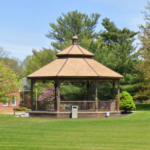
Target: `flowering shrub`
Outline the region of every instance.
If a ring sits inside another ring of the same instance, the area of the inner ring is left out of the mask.
[[[54,86],[50,87],[46,88],[48,89],[43,88],[40,94],[40,96],[38,100],[41,101],[45,101],[43,100],[50,101],[54,100],[55,96],[55,90]]]

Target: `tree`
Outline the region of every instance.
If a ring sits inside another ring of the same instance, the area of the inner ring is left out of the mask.
[[[0,46],[0,59],[1,57],[5,58],[3,57],[8,57],[9,53],[9,52],[4,50],[3,47]]]
[[[75,82],[69,83],[71,82],[65,82],[67,83],[63,83],[60,88],[61,88],[61,95],[67,100],[85,100],[86,98],[86,88],[82,82],[77,83]]]
[[[3,47],[0,47],[0,62],[4,62],[5,65],[9,65],[10,68],[13,69],[16,74],[20,76],[20,79],[23,72],[24,69],[23,62],[16,58],[9,58],[9,56],[10,52],[4,50]]]
[[[51,23],[49,23],[51,29],[46,36],[51,39],[54,40],[55,40],[55,42],[51,42],[51,44],[55,49],[60,50],[64,49],[66,47],[71,44],[71,40],[73,35],[77,35],[79,39],[79,43],[83,38],[90,39],[94,39],[98,37],[100,33],[96,33],[95,30],[100,14],[94,13],[89,16],[87,14],[83,13],[81,13],[76,10],[77,11],[72,11],[65,14],[62,13],[62,16],[58,17],[57,20],[57,24]]]
[[[108,67],[110,67],[114,70],[125,76],[126,74],[130,72],[130,73],[133,72],[135,64],[137,59],[138,53],[136,53],[135,48],[132,44],[135,39],[134,40],[134,36],[138,33],[136,32],[128,30],[130,29],[124,28],[122,30],[117,28],[113,22],[110,22],[108,18],[104,18],[106,19],[103,19],[102,24],[106,30],[104,31],[100,34],[105,43],[102,45],[108,49],[111,56],[114,61],[111,61],[114,63],[108,64],[112,65]]]
[[[126,91],[122,91],[124,92],[120,93],[119,97],[120,95],[120,110],[123,110],[125,112],[133,110],[137,109],[136,108],[135,104],[134,104],[132,96],[127,92]]]
[[[141,42],[141,46],[139,50],[140,53],[141,63],[136,66],[136,68],[139,72],[139,85],[140,89],[136,96],[139,97],[143,98],[150,97],[150,2],[148,2],[146,8],[145,6],[146,10],[147,11],[143,12],[145,21],[145,25],[140,25],[139,28],[140,28],[139,39]]]
[[[130,30],[126,28],[120,29],[116,27],[116,25],[107,18],[105,18],[104,20],[103,18],[102,25],[103,25],[105,29],[100,35],[101,36],[98,40],[97,43],[99,40],[99,46],[98,44],[97,50],[95,54],[95,59],[108,67],[121,74],[124,76],[124,79],[121,79],[120,83],[121,85],[121,89],[129,92],[133,95],[136,93],[137,89],[137,72],[135,68],[139,61],[138,58],[139,54],[136,50],[136,47],[133,46],[133,42],[135,39],[135,34],[136,36],[138,32],[135,32]]]
[[[41,101],[53,101],[55,98],[55,90],[54,86],[50,87],[46,88],[48,89],[45,88],[44,87],[40,93],[40,96],[38,100]]]
[[[18,91],[17,82],[18,84],[18,78],[16,74],[14,72],[9,66],[5,66],[4,63],[5,62],[0,62],[0,101],[3,102],[9,101],[9,94],[14,92]]]
[[[37,51],[33,49],[33,54],[32,56],[28,56],[25,60],[24,62],[25,64],[25,69],[24,76],[28,75],[39,69],[45,65],[49,63],[55,59],[56,59],[56,51],[44,48],[42,49],[44,50],[38,51]]]
[[[16,58],[1,57],[0,60],[0,61],[4,62],[4,64],[9,66],[21,79],[24,69],[24,65],[22,61],[20,61]]]

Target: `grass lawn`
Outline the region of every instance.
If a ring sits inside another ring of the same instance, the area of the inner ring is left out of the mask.
[[[128,116],[117,118],[93,119],[55,119],[33,118],[18,118],[14,116],[10,115],[0,115],[0,150],[150,150],[150,111],[145,111],[141,112],[139,111]]]

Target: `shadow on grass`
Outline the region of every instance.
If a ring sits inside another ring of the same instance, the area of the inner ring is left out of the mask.
[[[134,113],[132,112],[121,112],[122,116],[124,114],[128,115]]]
[[[136,111],[150,111],[150,104],[136,104]]]

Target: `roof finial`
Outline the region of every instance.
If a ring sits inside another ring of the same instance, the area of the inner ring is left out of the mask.
[[[78,45],[78,37],[76,35],[72,37],[72,45]]]

